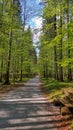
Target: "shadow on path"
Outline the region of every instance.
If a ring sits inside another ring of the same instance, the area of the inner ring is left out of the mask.
[[[56,113],[54,116],[47,108],[52,105],[48,103],[48,102],[44,97],[42,91],[41,91],[39,86],[40,86],[39,78],[37,77],[33,79],[32,79],[28,82],[27,82],[25,86],[12,91],[5,95],[0,101],[0,130],[57,130],[54,125],[54,124],[56,121],[57,120],[53,120],[49,117],[56,116]]]

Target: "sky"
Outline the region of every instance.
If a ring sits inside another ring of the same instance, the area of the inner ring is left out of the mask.
[[[28,26],[30,26],[33,36],[33,43],[36,48],[37,57],[39,54],[39,50],[37,46],[38,41],[39,43],[39,38],[41,33],[43,18],[42,20],[41,14],[43,13],[43,9],[44,5],[42,1],[43,0],[19,0],[21,1],[22,13],[22,20],[24,24],[24,19],[23,21],[24,17],[24,13],[25,15],[26,21],[25,22],[26,26],[25,27],[27,30]],[[24,2],[26,1],[26,8],[24,12],[24,4],[25,6]]]
[[[26,26],[27,29],[27,26],[30,26],[32,31],[33,34],[34,32],[33,38],[33,42],[35,42],[35,43],[39,41],[39,36],[41,31],[40,31],[42,27],[42,23],[43,19],[42,19],[41,15],[43,11],[43,7],[44,7],[42,0],[20,0],[21,1],[22,11],[22,21],[24,18],[24,14],[25,12],[26,22],[25,20]],[[24,12],[24,2],[26,1],[26,8]],[[38,30],[36,34],[34,30],[37,29]]]
[[[43,8],[43,2],[41,0],[19,0],[21,1],[22,11],[22,18],[25,12],[26,18],[26,23],[31,21],[32,18],[35,17],[39,16]],[[24,6],[26,5],[26,9],[24,11]],[[24,2],[26,1],[26,3]]]

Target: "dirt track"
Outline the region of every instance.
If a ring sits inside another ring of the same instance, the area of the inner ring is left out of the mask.
[[[40,86],[40,84],[39,77],[37,76],[26,83],[24,87],[20,87],[13,90],[4,95],[4,96],[0,101],[0,130],[57,130],[54,125],[54,121],[50,118],[52,115],[52,114],[48,109],[51,104],[49,103],[48,102],[45,98],[42,91],[41,90],[39,86]]]

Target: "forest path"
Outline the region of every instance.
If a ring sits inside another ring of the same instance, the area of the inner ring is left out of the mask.
[[[30,80],[26,83],[24,87],[16,88],[16,89],[11,91],[4,95],[2,99],[0,101],[0,130],[57,130],[54,125],[54,120],[51,119],[51,117],[53,114],[47,109],[51,104],[48,103],[47,99],[45,99],[44,95],[41,89],[40,88],[40,83],[39,78],[37,75],[36,77]]]

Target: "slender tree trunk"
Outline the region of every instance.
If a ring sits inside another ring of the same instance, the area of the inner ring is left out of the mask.
[[[20,81],[22,81],[23,73],[23,69],[22,71],[23,65],[23,54],[21,54],[21,66],[20,77]],[[24,0],[24,17],[23,18],[24,22],[23,31],[25,28],[26,16],[26,0]],[[23,49],[22,48],[24,47],[21,46],[21,52]],[[22,33],[22,35],[23,35],[23,34]]]
[[[71,81],[72,79],[72,72],[71,65],[71,61],[68,65],[68,80]],[[71,56],[70,52],[70,49],[68,49],[68,58],[71,58],[70,54]]]
[[[57,58],[57,53],[56,44],[54,47],[54,78],[58,80],[58,71]],[[55,38],[57,34],[56,30],[57,32],[56,19],[56,0],[54,2],[55,7],[55,11],[54,22],[54,36]]]
[[[1,65],[1,69],[0,78],[0,82],[2,82],[3,78],[3,54],[2,56]]]
[[[45,65],[44,71],[45,69],[44,73],[44,77],[48,78],[48,66],[46,62]]]
[[[4,10],[4,0],[2,0],[2,2],[0,4],[1,4],[0,9],[1,13],[0,11],[0,28],[2,32],[3,22],[3,18],[4,12],[3,14]],[[3,58],[3,53],[1,56],[1,61],[0,68],[1,66],[0,78],[0,82],[2,82],[3,74],[3,63],[4,59]],[[1,43],[0,44],[2,44],[1,47],[4,48],[3,43]]]
[[[9,49],[8,47],[8,52],[7,65],[6,73],[5,78],[5,83],[3,84],[10,84],[9,78],[10,70],[10,64],[11,58],[11,54],[12,40],[12,25],[10,26],[9,39],[8,43]],[[13,24],[13,14],[11,14],[10,19],[10,23]],[[10,6],[11,6],[12,9],[13,7],[13,0],[11,0]]]
[[[59,58],[61,62],[62,60],[62,56],[63,58],[62,53],[62,2],[60,2],[61,6],[60,4],[60,32],[61,38],[59,48],[60,46],[60,58]],[[63,81],[63,68],[60,64],[59,69],[59,80],[62,81]]]
[[[9,49],[8,53],[7,66],[6,74],[5,79],[5,84],[10,84],[9,80],[9,76],[10,66],[11,55],[11,51],[12,39],[12,29],[10,27],[9,38]]]
[[[23,72],[22,70],[23,66],[23,55],[21,55],[21,68],[20,77],[20,81],[22,81],[22,76],[23,78],[22,74],[23,75],[22,71]]]
[[[68,44],[68,57],[70,60],[71,56],[71,52],[70,47],[69,36],[70,38],[69,33],[69,20],[70,22],[69,17],[70,19],[69,12],[69,0],[67,0],[67,32]],[[68,67],[68,80],[71,81],[72,79],[72,75],[71,62],[69,62]]]
[[[57,55],[56,46],[54,46],[54,78],[58,80],[58,72],[57,59]]]
[[[63,68],[60,64],[59,69],[59,74],[60,72],[59,76],[59,80],[62,81],[63,81]],[[60,60],[62,60],[62,44],[60,44]]]

